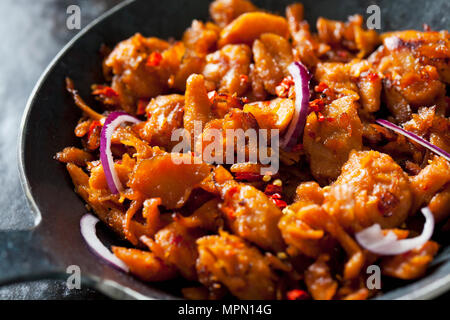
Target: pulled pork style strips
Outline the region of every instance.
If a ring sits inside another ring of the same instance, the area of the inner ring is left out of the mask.
[[[103,66],[106,82],[90,86],[97,105],[92,108],[85,103],[70,79],[66,80],[67,89],[83,114],[75,130],[81,145],[67,147],[55,156],[67,169],[77,192],[94,214],[130,244],[129,248],[112,246],[113,253],[128,266],[131,273],[146,283],[186,278],[191,286],[180,290],[187,298],[219,299],[233,296],[240,299],[367,299],[384,292],[365,288],[367,265],[380,265],[384,282],[391,278],[410,280],[423,276],[439,250],[439,243],[428,238],[398,254],[374,252],[361,239],[361,235],[396,237],[393,246],[404,246],[420,233],[421,211],[426,218],[423,234],[429,231],[430,219],[436,222],[435,232],[439,232],[439,226],[450,224],[450,99],[447,95],[450,81],[450,36],[448,31],[395,31],[382,34],[365,29],[362,17],[354,14],[345,22],[319,18],[314,32],[305,18],[302,3],[289,4],[283,16],[257,7],[248,0],[215,0],[210,6],[211,22],[193,20],[179,41],[147,37],[139,33],[119,43],[105,54]],[[229,130],[245,132],[267,130],[268,139],[257,138],[256,148],[247,135],[242,143],[226,134]],[[279,158],[279,170],[262,160],[263,151]],[[278,151],[270,138],[276,132],[282,143]],[[230,164],[226,148],[234,147]],[[250,153],[259,152],[256,161],[250,160]]]

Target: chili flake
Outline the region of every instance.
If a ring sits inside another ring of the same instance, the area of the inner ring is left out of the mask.
[[[108,98],[118,97],[119,96],[117,92],[115,90],[108,86],[98,85],[96,85],[92,87],[94,89],[92,93],[94,95],[100,96],[104,96]]]
[[[290,300],[305,300],[309,299],[309,297],[308,293],[303,290],[297,289],[293,289],[295,290],[288,291],[287,294],[287,299]]]
[[[270,184],[266,186],[265,191],[264,193],[269,196],[276,193],[282,193],[282,188],[281,186],[277,186],[273,184]]]
[[[159,66],[163,58],[161,54],[160,53],[155,51],[151,53],[147,60],[146,65],[150,67],[155,67]]]
[[[137,108],[137,115],[143,115],[145,114],[146,106],[148,105],[149,101],[146,99],[139,99],[138,105]]]
[[[236,180],[256,181],[257,181],[261,180],[262,176],[260,174],[251,172],[237,172],[235,175]]]
[[[100,121],[93,121],[90,126],[89,129],[87,139],[88,137],[88,141],[89,140],[94,131],[97,127],[101,127],[102,125]]]

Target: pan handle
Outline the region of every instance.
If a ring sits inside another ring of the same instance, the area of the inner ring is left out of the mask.
[[[43,250],[39,240],[35,232],[32,230],[30,231],[0,231],[0,285],[5,285],[23,281],[29,281],[47,278],[54,278],[58,274],[57,269],[53,263],[50,255]]]

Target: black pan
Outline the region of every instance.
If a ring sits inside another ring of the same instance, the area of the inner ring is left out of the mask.
[[[19,167],[24,191],[29,201],[30,207],[36,217],[36,226],[33,230],[16,232],[0,232],[0,285],[24,280],[48,278],[67,278],[67,266],[76,265],[81,268],[83,282],[114,298],[134,298],[173,299],[180,295],[175,283],[148,285],[107,265],[91,253],[80,235],[79,220],[86,210],[82,201],[73,191],[73,186],[63,165],[52,159],[55,153],[70,145],[79,145],[72,131],[81,115],[64,89],[64,79],[67,75],[72,78],[83,97],[89,97],[90,84],[102,82],[100,47],[102,43],[111,46],[139,31],[147,36],[153,35],[163,38],[180,37],[194,18],[207,20],[209,0],[176,0],[154,1],[138,0],[124,2],[95,21],[71,41],[52,62],[36,86],[30,98],[23,118],[19,149]],[[424,22],[436,29],[450,29],[447,14],[450,8],[448,0],[430,0],[364,1],[360,0],[334,1],[304,0],[308,20],[313,22],[320,16],[343,20],[350,14],[359,13],[365,15],[367,7],[375,2],[382,9],[382,28],[386,30],[413,28],[421,29]],[[435,297],[450,289],[450,263],[447,259],[450,253],[449,247],[445,245],[427,276],[417,282],[400,282],[381,297],[385,299],[422,299]],[[254,1],[261,7],[282,13],[286,4],[293,0]],[[100,230],[105,241],[112,241],[116,238],[107,230]]]

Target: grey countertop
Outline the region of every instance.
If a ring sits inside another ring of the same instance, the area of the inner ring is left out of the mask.
[[[78,5],[81,10],[81,27],[85,26],[95,18],[122,0],[0,0],[0,37],[1,41],[0,50],[0,109],[3,115],[0,120],[0,229],[26,229],[33,226],[33,220],[20,185],[17,167],[17,140],[20,121],[27,99],[39,77],[49,63],[58,52],[79,30],[68,30],[66,23],[68,17],[67,8],[71,5]],[[52,281],[37,281],[37,282],[14,285],[0,288],[0,299],[93,299],[104,298],[104,296],[90,289],[68,290],[64,282]]]

